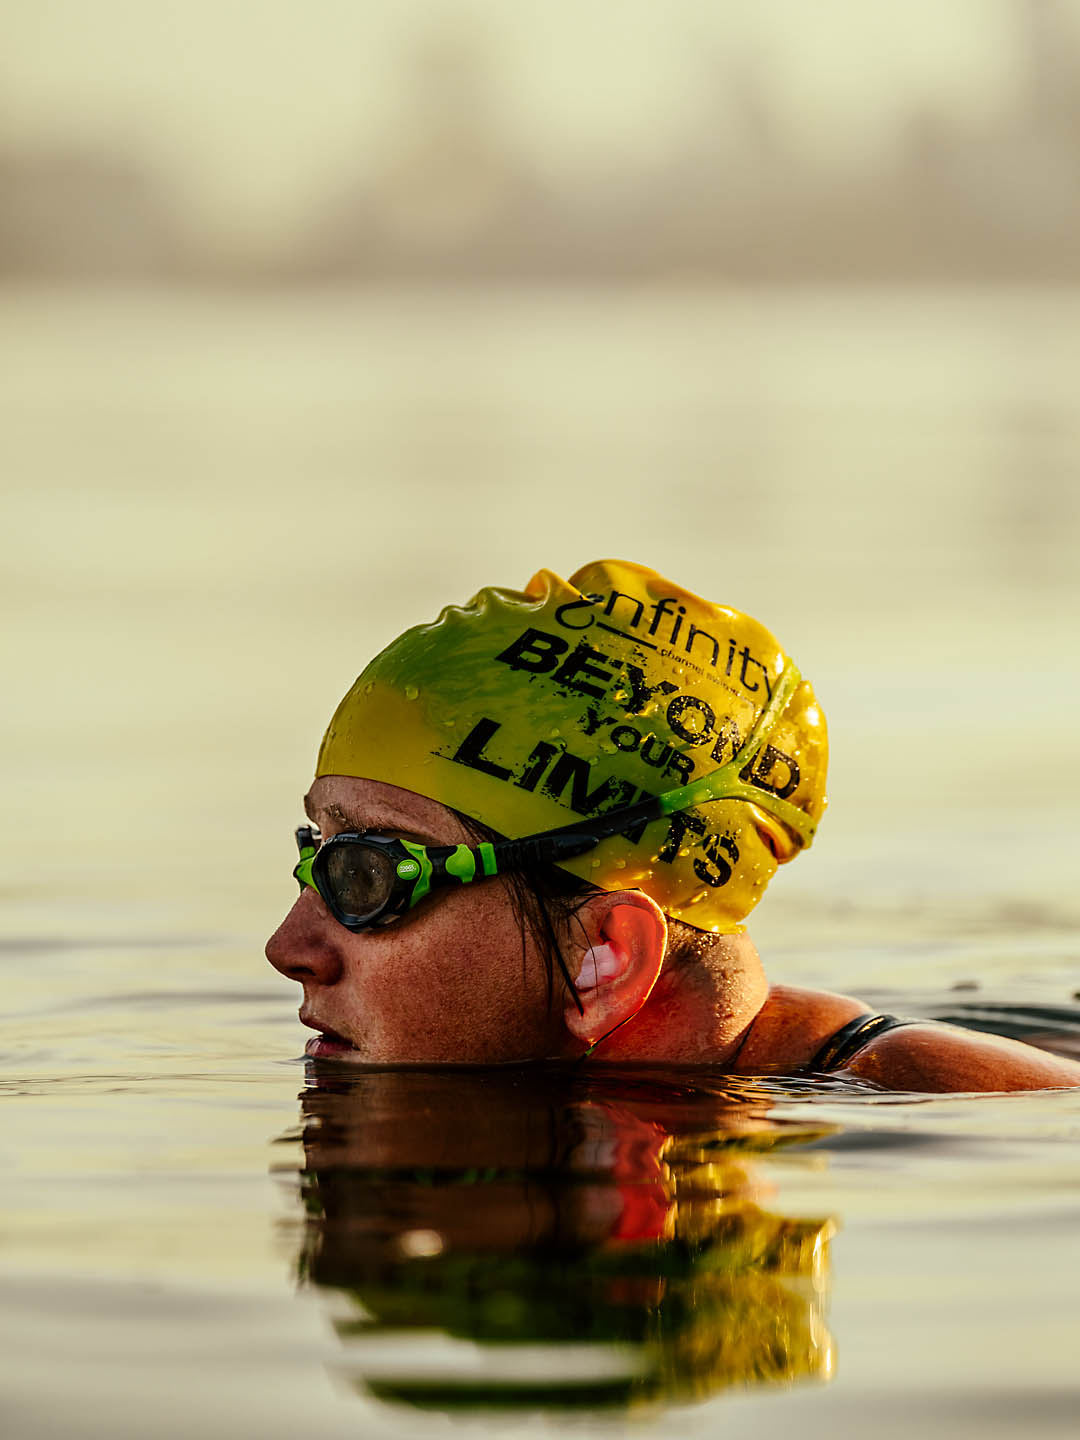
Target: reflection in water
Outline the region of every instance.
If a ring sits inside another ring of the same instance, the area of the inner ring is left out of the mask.
[[[713,1091],[656,1073],[600,1077],[543,1070],[484,1072],[383,1071],[344,1076],[336,1067],[311,1067],[311,1088],[302,1093],[304,1162],[299,1186],[307,1216],[298,1264],[302,1281],[333,1293],[332,1311],[354,1384],[381,1398],[431,1406],[622,1405],[641,1399],[692,1400],[727,1385],[830,1377],[833,1345],[824,1323],[832,1220],[791,1219],[762,1207],[766,1194],[754,1156],[830,1132],[768,1117],[768,1095],[751,1085]]]

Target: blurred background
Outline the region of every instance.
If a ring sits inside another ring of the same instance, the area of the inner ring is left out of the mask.
[[[257,968],[259,939],[289,897],[290,834],[326,718],[369,655],[393,635],[490,582],[520,587],[540,565],[566,573],[599,554],[636,559],[770,624],[817,686],[833,729],[832,810],[813,854],[780,876],[759,918],[765,940],[836,983],[860,984],[877,940],[1013,945],[1073,954],[1077,568],[1080,515],[1080,3],[1076,0],[918,0],[868,7],[855,0],[548,4],[491,0],[145,5],[135,0],[7,0],[0,26],[0,478],[4,493],[1,765],[10,824],[1,840],[7,928],[24,935],[226,934]]]
[[[1080,475],[1080,0],[665,0],[305,0],[5,0],[0,9],[0,923],[5,996],[0,1093],[9,1099],[1,1237],[6,1410],[20,1435],[161,1435],[416,1434],[341,1386],[342,1348],[316,1302],[293,1293],[303,1261],[297,995],[262,959],[262,942],[294,895],[292,833],[329,714],[369,657],[397,633],[489,583],[519,588],[543,565],[565,574],[601,555],[636,560],[767,623],[813,682],[830,721],[830,809],[812,851],[779,873],[751,924],[771,978],[846,989],[898,1013],[1019,1015],[1022,1034],[1076,1019],[1080,915],[1076,875]],[[828,1149],[759,1163],[779,1216],[841,1223],[830,1326],[841,1359],[837,1385],[737,1400],[755,1434],[1074,1435],[1077,1097],[860,1104],[804,1083],[806,1120],[844,1129]],[[680,1432],[715,1435],[717,1412],[680,1412]],[[421,1334],[417,1372],[445,1357]],[[390,1367],[413,1364],[408,1345],[379,1352]]]

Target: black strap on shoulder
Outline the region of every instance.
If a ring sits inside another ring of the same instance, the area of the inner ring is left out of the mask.
[[[892,1029],[918,1022],[888,1014],[862,1014],[840,1028],[828,1038],[805,1067],[806,1072],[825,1073],[840,1068],[855,1056],[871,1039]]]

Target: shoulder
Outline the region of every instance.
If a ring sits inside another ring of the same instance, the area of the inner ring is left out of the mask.
[[[739,1049],[733,1069],[738,1074],[791,1073],[805,1068],[828,1040],[841,1028],[859,1016],[873,1013],[865,1003],[846,995],[791,986],[775,985],[770,988],[766,1001],[752,1023]]]
[[[920,1092],[990,1092],[1080,1086],[1080,1064],[1003,1037],[967,1031],[938,1022],[914,1022],[888,1031],[868,1041],[839,1073],[871,1081],[887,1089]]]
[[[844,1067],[832,1073],[870,1081],[888,1090],[921,1093],[963,1093],[1080,1087],[1080,1064],[1019,1042],[931,1021],[911,1021],[869,1037]],[[738,1050],[732,1071],[739,1074],[794,1073],[806,1070],[829,1039],[860,1016],[870,1019],[874,1012],[864,1003],[851,996],[787,986],[773,986]]]

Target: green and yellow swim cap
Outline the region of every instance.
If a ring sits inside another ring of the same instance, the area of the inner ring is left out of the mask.
[[[542,569],[522,591],[485,587],[465,606],[447,606],[434,623],[410,628],[373,659],[340,704],[322,741],[315,774],[371,778],[433,798],[512,838],[553,828],[677,789],[728,763],[739,753],[790,663],[771,633],[746,614],[705,601],[639,564],[599,560],[582,568],[568,582]],[[799,681],[740,778],[762,799],[728,798],[692,806],[604,842],[562,868],[606,890],[641,888],[670,916],[709,931],[732,931],[757,903],[776,868],[799,851],[804,840],[768,806],[797,820],[806,838],[825,809],[827,738],[824,717],[809,682]]]

